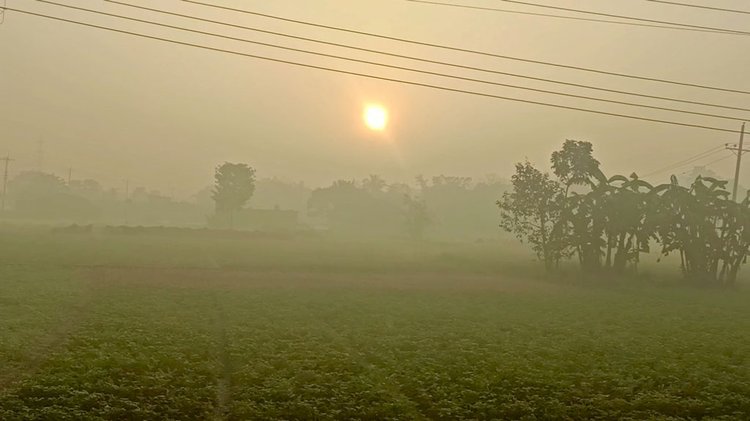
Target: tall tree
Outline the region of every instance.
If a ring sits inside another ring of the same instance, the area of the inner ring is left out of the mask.
[[[242,208],[252,196],[255,190],[255,169],[246,164],[226,162],[215,169],[215,183],[212,193],[212,197],[215,202],[217,214],[227,214],[229,217],[229,222],[230,228],[233,228],[233,223],[234,213]]]
[[[541,172],[528,162],[516,164],[516,173],[511,177],[512,191],[506,192],[497,204],[501,211],[501,227],[507,231],[513,233],[520,241],[530,243],[532,248],[548,270],[553,269],[565,253],[565,246],[556,232],[559,225],[564,194],[562,186],[556,181],[550,178],[549,174]]]
[[[602,183],[606,183],[606,178],[599,168],[600,162],[593,157],[593,146],[590,142],[571,140],[566,140],[561,150],[553,152],[551,159],[553,171],[558,178],[566,187],[566,191],[573,186],[588,186],[593,188]]]
[[[409,194],[404,194],[404,214],[406,222],[406,227],[411,237],[416,240],[422,240],[424,236],[424,233],[431,220],[427,205],[423,198],[419,197],[415,197]]]
[[[605,225],[605,215],[602,208],[605,204],[608,193],[607,179],[599,168],[599,162],[593,156],[593,147],[590,142],[571,140],[566,140],[561,150],[554,152],[551,157],[552,168],[559,181],[565,186],[565,199],[562,214],[561,234],[565,237],[568,244],[574,248],[583,269],[590,272],[597,271],[602,265],[602,254],[601,250],[604,244],[603,236]],[[582,189],[570,189],[577,186],[590,189],[585,195]]]

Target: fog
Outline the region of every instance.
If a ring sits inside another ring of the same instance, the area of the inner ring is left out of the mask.
[[[750,314],[746,260],[750,251],[750,182],[744,121],[748,119],[750,9],[746,1],[455,0],[334,0],[257,2],[193,0],[139,1],[5,0],[0,11],[0,419],[189,420],[747,419],[750,412]]]
[[[471,96],[306,69],[164,43],[8,12],[0,29],[2,141],[0,151],[16,158],[10,172],[41,169],[66,177],[70,167],[75,178],[96,178],[108,187],[124,189],[124,181],[186,199],[209,183],[214,167],[223,161],[251,163],[265,177],[277,177],[320,187],[338,179],[364,178],[374,173],[399,182],[410,182],[416,176],[446,174],[482,178],[491,173],[509,178],[513,163],[526,157],[539,164],[567,137],[594,142],[602,162],[615,173],[647,172],[719,144],[736,141],[737,135],[600,116]],[[393,36],[508,55],[624,73],[746,89],[745,70],[749,66],[744,37],[569,21],[405,2],[323,1],[310,6],[293,0],[254,5],[259,12]],[[293,24],[167,0],[153,7],[234,23],[396,53],[625,90],[741,106],[744,96],[626,79],[441,50]],[[301,62],[529,99],[736,129],[740,123],[580,100],[392,70],[224,40],[69,10],[43,3],[17,0],[11,6],[134,31]],[[501,76],[477,74],[213,25],[102,3],[98,10],[312,50],[528,86],[606,97],[602,93]],[[609,12],[712,26],[743,28],[743,16],[672,7],[623,3],[612,4]],[[388,108],[392,120],[386,137],[374,136],[361,125],[362,105],[377,101]],[[599,1],[570,2],[568,6],[597,9]],[[726,177],[732,176],[732,162],[723,162],[716,167]],[[658,101],[624,97],[635,102],[664,105]],[[727,6],[744,6],[742,1],[726,1]],[[243,7],[243,2],[225,2],[227,6]]]

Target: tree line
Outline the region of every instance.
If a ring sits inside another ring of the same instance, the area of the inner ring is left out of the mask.
[[[294,201],[304,208],[299,209],[307,224],[338,234],[374,236],[407,236],[418,240],[428,235],[434,238],[474,239],[488,235],[496,236],[499,232],[493,232],[497,218],[497,211],[491,205],[501,193],[510,187],[505,182],[493,176],[478,182],[466,177],[440,175],[432,177],[417,176],[413,184],[398,182],[389,182],[375,174],[361,180],[349,179],[334,180],[330,185],[309,190],[304,201]],[[216,213],[231,226],[232,215],[243,210],[248,202],[255,199],[256,171],[248,164],[227,162],[220,165],[215,170],[214,185],[211,191]]]
[[[556,270],[562,260],[576,258],[583,272],[590,273],[609,271],[620,273],[637,271],[641,255],[656,248],[662,256],[679,254],[681,272],[686,280],[724,285],[735,284],[740,266],[746,262],[750,238],[750,194],[738,202],[731,200],[726,181],[699,175],[688,185],[681,185],[673,174],[669,183],[655,186],[641,179],[634,173],[627,177],[622,175],[606,176],[594,156],[592,143],[567,139],[560,151],[554,152],[550,158],[552,174],[536,169],[529,161],[516,164],[515,173],[511,179],[512,188],[497,202],[501,215],[501,227],[529,245],[549,271]]]

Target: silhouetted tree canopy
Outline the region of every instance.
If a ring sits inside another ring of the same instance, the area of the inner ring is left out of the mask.
[[[13,205],[13,209],[17,217],[36,219],[54,219],[82,221],[96,217],[99,211],[95,205],[85,198],[74,194],[66,184],[63,179],[52,174],[33,171],[28,171],[20,174],[10,181],[8,187],[9,196]]]
[[[563,187],[556,181],[551,179],[549,175],[540,171],[528,162],[516,164],[516,173],[511,177],[512,190],[504,194],[502,200],[497,202],[502,216],[501,227],[507,231],[512,233],[520,240],[529,244],[548,270],[554,268],[563,256],[564,249],[561,244],[559,236],[555,236],[553,232],[559,223],[562,210],[563,197]]]
[[[740,265],[745,262],[750,246],[750,196],[738,203],[730,200],[725,181],[698,175],[689,187],[680,186],[676,176],[672,176],[670,183],[654,186],[638,178],[635,173],[627,177],[620,175],[606,178],[593,155],[593,147],[589,142],[567,140],[561,150],[553,153],[551,161],[557,180],[553,180],[527,162],[516,166],[516,174],[512,177],[513,191],[505,194],[499,204],[501,211],[501,227],[528,242],[549,269],[561,257],[576,255],[584,272],[595,272],[607,268],[621,273],[629,268],[636,271],[641,253],[649,253],[651,242],[659,243],[662,256],[677,252],[681,259],[681,269],[686,279],[702,282],[729,284],[735,283]],[[581,186],[577,191],[570,191],[570,186]]]
[[[212,197],[215,202],[217,213],[226,212],[231,213],[241,209],[248,201],[252,196],[255,191],[255,169],[246,164],[226,162],[215,169],[215,183],[212,193]]]
[[[572,186],[581,185],[593,186],[606,180],[599,168],[599,162],[593,156],[593,146],[590,142],[571,140],[566,140],[561,150],[553,153],[551,157],[552,168],[559,181],[568,188]]]

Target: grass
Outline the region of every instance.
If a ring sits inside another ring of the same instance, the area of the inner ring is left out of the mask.
[[[659,286],[601,280],[598,285],[557,282],[539,277],[530,267],[529,256],[494,243],[464,244],[355,243],[319,238],[293,239],[222,239],[92,235],[64,236],[41,229],[4,235],[0,249],[0,364],[5,367],[0,375],[0,419],[687,419],[743,419],[750,411],[750,309],[747,292]]]

